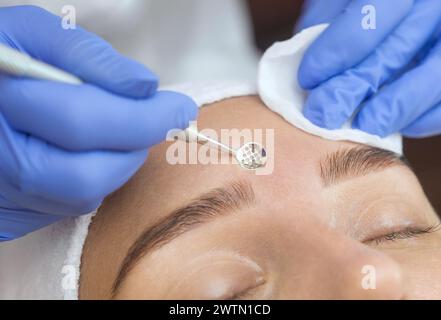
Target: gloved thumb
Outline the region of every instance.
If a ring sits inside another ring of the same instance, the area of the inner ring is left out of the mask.
[[[102,39],[78,26],[74,29],[64,30],[61,18],[35,6],[17,6],[0,9],[0,41],[17,48],[35,58],[55,66],[78,76],[84,81],[120,95],[133,98],[145,98],[155,93],[158,86],[158,77],[148,69],[140,64],[119,54],[112,46]]]

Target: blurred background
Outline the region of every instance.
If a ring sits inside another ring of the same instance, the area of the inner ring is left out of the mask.
[[[295,22],[299,17],[303,1],[299,0],[272,0],[270,7],[267,0],[247,0],[253,26],[255,43],[259,50],[263,51],[276,41],[284,40],[291,37],[294,28]],[[405,139],[405,153],[408,159],[422,183],[425,190],[437,212],[441,215],[441,136],[437,137],[424,139]]]

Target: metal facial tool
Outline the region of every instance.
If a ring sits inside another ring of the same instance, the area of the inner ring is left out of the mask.
[[[265,166],[267,159],[267,154],[265,149],[259,144],[254,142],[250,142],[245,144],[241,147],[237,149],[233,149],[223,144],[218,141],[207,136],[201,133],[194,127],[189,127],[186,131],[186,138],[188,142],[193,141],[202,144],[208,143],[213,146],[219,147],[223,150],[234,156],[240,166],[245,169],[251,170],[255,170]]]

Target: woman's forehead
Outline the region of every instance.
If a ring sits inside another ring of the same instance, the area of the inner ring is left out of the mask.
[[[274,168],[269,174],[257,175],[252,171],[244,170],[237,165],[227,164],[170,164],[167,160],[167,150],[171,145],[165,143],[158,146],[153,149],[146,164],[138,175],[146,177],[138,183],[154,186],[155,191],[148,194],[159,207],[166,208],[178,205],[185,201],[194,197],[210,188],[215,188],[226,184],[231,181],[245,179],[268,195],[290,194],[295,193],[302,197],[314,196],[318,191],[321,184],[319,175],[321,158],[328,153],[339,149],[357,146],[352,143],[327,141],[304,132],[294,127],[265,107],[257,97],[241,97],[220,102],[204,108],[198,120],[199,129],[211,128],[219,133],[223,129],[248,129],[252,130],[261,129],[264,136],[268,130],[274,130],[273,141],[268,141],[263,137],[264,142],[273,143]],[[158,193],[167,197],[157,197]]]

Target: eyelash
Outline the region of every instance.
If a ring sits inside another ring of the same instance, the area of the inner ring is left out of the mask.
[[[252,294],[255,290],[265,284],[263,283],[256,286],[252,287],[249,288],[240,292],[236,293],[225,299],[223,300],[250,300],[248,299],[252,297]]]
[[[248,298],[250,294],[253,289],[248,289],[239,293],[235,294],[226,300],[246,300],[247,296]]]
[[[388,234],[371,239],[366,241],[368,243],[374,243],[377,245],[387,242],[393,242],[399,240],[407,239],[416,238],[422,235],[429,234],[437,231],[441,229],[441,223],[439,223],[425,228],[421,228],[409,227],[403,230],[392,232]]]

